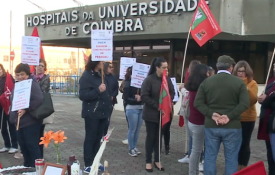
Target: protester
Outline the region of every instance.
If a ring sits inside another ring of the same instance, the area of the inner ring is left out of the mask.
[[[217,64],[218,74],[214,76],[210,77],[203,81],[198,90],[194,105],[205,117],[205,152],[204,175],[210,175],[217,174],[216,164],[216,160],[219,150],[221,142],[223,142],[225,159],[226,159],[225,166],[225,175],[231,175],[238,171],[238,155],[242,140],[241,119],[241,115],[249,106],[249,97],[245,83],[240,79],[231,75],[232,70],[235,63],[234,59],[229,56],[223,55],[218,58]]]
[[[91,61],[91,56],[89,56],[88,62],[85,67],[85,70],[79,81],[80,88],[79,93],[79,98],[82,102],[82,118],[84,118],[85,126],[84,156],[84,161],[85,165],[84,170],[85,173],[89,173],[91,170],[91,166],[98,151],[100,147],[100,141],[104,132],[104,130],[108,122],[108,119],[112,112],[113,108],[111,97],[109,93],[108,84],[106,77],[104,78],[102,83],[101,67],[103,66],[103,62],[99,61]]]
[[[239,152],[238,161],[239,165],[238,170],[244,169],[248,164],[250,157],[250,142],[252,133],[254,129],[256,119],[257,115],[256,106],[257,101],[258,87],[257,83],[253,79],[253,72],[249,64],[245,61],[239,61],[235,66],[232,74],[238,77],[242,80],[243,80],[246,85],[250,100],[250,105],[248,109],[244,112],[241,114],[242,136],[242,142],[241,147]]]
[[[159,147],[160,137],[159,133],[160,127],[160,119],[159,102],[160,92],[162,81],[162,77],[163,71],[168,69],[168,65],[167,61],[163,58],[155,58],[152,63],[149,72],[142,85],[141,92],[141,99],[143,103],[144,101],[144,106],[143,110],[142,117],[145,122],[146,130],[146,141],[145,145],[146,153],[146,168],[145,168],[147,172],[153,172],[152,161],[152,154],[154,151],[154,165],[159,171],[164,171],[164,169],[160,163],[160,157],[159,153],[160,149]],[[170,78],[167,77],[168,87],[169,85],[169,91],[171,98],[175,96],[174,88]]]
[[[179,114],[184,117],[184,123],[186,124],[188,137],[188,151],[183,158],[179,159],[178,158],[178,162],[183,163],[189,163],[190,159],[192,144],[192,138],[189,131],[188,126],[188,122],[189,116],[184,116],[185,110],[189,110],[189,106],[185,106],[185,101],[183,100],[187,100],[189,98],[188,93],[188,91],[184,88],[184,84],[181,84],[179,88],[179,89],[182,94],[182,98],[180,110]],[[197,60],[192,60],[189,65],[189,67],[187,71],[184,83],[186,83],[191,72],[193,70],[196,65],[201,64],[201,62]],[[189,115],[189,112],[186,112],[186,115]]]
[[[259,96],[258,98],[258,102],[263,105],[261,107],[260,117],[260,121],[258,131],[258,139],[260,140],[264,140],[266,145],[267,153],[267,157],[269,174],[267,175],[274,175],[275,173],[275,160],[272,155],[273,154],[274,146],[271,146],[271,142],[274,139],[270,140],[270,134],[268,133],[274,133],[273,127],[270,126],[270,124],[273,125],[273,123],[270,123],[274,115],[273,113],[274,109],[274,107],[270,101],[272,101],[272,97],[275,90],[275,62],[273,65],[273,75],[271,79],[268,82],[265,89],[264,93]]]
[[[140,154],[142,153],[137,149],[137,145],[139,137],[140,129],[142,125],[143,122],[142,117],[142,113],[143,105],[141,101],[140,93],[140,89],[130,86],[131,82],[132,69],[130,67],[125,74],[125,78],[124,91],[123,89],[124,95],[124,99],[126,103],[126,116],[128,120],[129,124],[128,135],[129,150],[128,154],[134,157]]]
[[[208,70],[209,76],[211,76],[215,75],[215,70],[210,66],[209,65]]]
[[[202,64],[201,64],[194,66],[192,72],[188,78],[187,82],[185,83],[185,87],[189,92],[189,100],[190,114],[188,124],[189,131],[192,138],[192,149],[190,157],[189,168],[189,175],[198,175],[199,173],[199,159],[203,150],[204,144],[204,122],[205,118],[204,115],[199,112],[194,106],[194,102],[197,92],[198,89],[200,85],[209,75],[207,66]]]
[[[18,147],[17,138],[16,129],[15,125],[11,124],[11,123],[9,120],[9,114],[6,114],[4,110],[3,106],[0,106],[0,111],[1,119],[0,117],[1,128],[0,126],[2,136],[4,141],[4,146],[1,150],[0,148],[0,153],[7,152],[11,154],[14,153],[18,152]],[[7,75],[7,74],[2,64],[0,64],[0,97],[5,91],[5,86]],[[10,75],[11,78],[13,82],[15,82],[12,76]]]
[[[104,75],[106,79],[108,82],[108,87],[109,93],[111,97],[112,103],[113,101],[113,107],[116,103],[117,105],[117,98],[116,98],[118,94],[119,84],[117,78],[113,75],[113,71],[114,69],[113,64],[109,62],[105,62],[104,65]],[[108,131],[109,125],[110,125],[111,115],[110,115],[108,119],[108,121],[103,134],[103,137],[106,135]],[[101,141],[103,141],[103,138],[102,139]]]
[[[24,167],[35,167],[35,159],[39,159],[42,158],[39,146],[39,135],[42,121],[35,118],[31,116],[30,111],[37,109],[41,105],[43,101],[43,97],[42,92],[37,81],[31,76],[30,69],[29,65],[21,63],[16,66],[15,71],[16,76],[18,77],[18,81],[20,82],[28,79],[32,80],[29,108],[27,109],[21,109],[17,111],[10,111],[10,121],[13,125],[17,125],[17,121],[20,117],[19,128],[17,132],[18,143],[19,143],[24,159]],[[13,93],[12,91],[11,100],[11,105],[14,98]]]
[[[45,72],[47,69],[47,64],[45,60],[44,59],[40,59],[39,61],[39,65],[37,66],[35,66],[35,70],[32,75],[37,81],[38,82],[43,93],[49,93],[50,87],[50,81],[49,76],[46,75]],[[44,133],[45,125],[43,122],[40,131],[40,136],[39,140],[40,142],[40,138],[44,136]],[[40,149],[42,158],[43,158],[43,151],[44,145],[40,145]]]

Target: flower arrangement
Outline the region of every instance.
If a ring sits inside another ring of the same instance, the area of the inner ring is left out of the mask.
[[[46,146],[44,147],[47,148],[51,141],[52,140],[54,140],[54,146],[56,147],[57,155],[57,163],[61,163],[60,153],[59,148],[59,144],[64,142],[64,140],[68,138],[64,136],[65,132],[60,130],[54,133],[53,131],[49,131],[44,133],[44,137],[42,137],[40,138],[41,142],[38,144]]]

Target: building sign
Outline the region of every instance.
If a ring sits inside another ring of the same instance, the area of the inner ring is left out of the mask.
[[[198,4],[198,0],[162,0],[160,1],[141,2],[125,3],[108,6],[98,7],[98,12],[97,16],[93,11],[81,11],[76,10],[51,13],[47,14],[42,14],[39,16],[30,16],[26,18],[26,25],[27,27],[66,24],[79,22],[81,25],[80,29],[78,26],[65,27],[64,29],[67,36],[76,36],[81,29],[84,34],[90,35],[92,29],[112,30],[116,33],[124,32],[128,32],[143,31],[144,27],[142,21],[142,16],[152,16],[160,14],[180,13],[185,12],[191,12],[195,10]]]

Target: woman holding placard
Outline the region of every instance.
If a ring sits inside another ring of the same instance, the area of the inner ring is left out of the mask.
[[[162,81],[163,71],[168,69],[168,65],[167,61],[163,58],[155,58],[152,63],[149,71],[148,75],[142,84],[141,91],[141,99],[144,103],[144,107],[142,117],[145,122],[146,128],[146,141],[145,145],[146,149],[146,168],[145,168],[147,172],[153,172],[152,161],[152,154],[154,151],[154,166],[161,171],[165,171],[160,162],[160,136],[161,138],[160,129],[160,116],[159,103],[160,93]],[[170,78],[167,77],[167,81],[171,98],[171,102],[175,94],[173,85]]]
[[[131,83],[132,67],[128,67],[126,71],[125,78],[124,91],[123,89],[124,95],[124,99],[126,103],[126,116],[128,120],[129,124],[128,135],[129,150],[128,154],[133,157],[135,157],[142,153],[137,149],[137,145],[141,126],[143,122],[142,117],[142,113],[143,105],[141,101],[140,93],[140,89],[130,86]]]
[[[17,77],[18,83],[25,80],[32,79],[31,90],[30,95],[29,108],[25,109],[20,109],[17,111],[10,111],[10,122],[15,125],[19,125],[17,133],[18,142],[20,146],[24,159],[24,167],[35,167],[35,159],[40,159],[41,155],[39,145],[39,134],[42,122],[41,120],[38,120],[30,115],[30,111],[33,111],[41,105],[43,101],[43,96],[39,85],[37,81],[31,76],[30,69],[29,65],[21,63],[15,68],[15,73]],[[17,97],[13,97],[13,91],[10,99],[12,104],[11,109],[14,107],[12,101]]]
[[[85,173],[89,173],[95,157],[100,147],[100,141],[104,132],[104,129],[108,123],[108,119],[112,112],[113,108],[111,97],[108,90],[109,86],[108,85],[108,81],[106,81],[106,77],[102,79],[101,70],[103,66],[103,62],[99,61],[91,61],[91,57],[90,55],[88,62],[85,67],[85,70],[79,81],[80,90],[79,91],[79,98],[82,102],[82,118],[84,118],[85,126],[84,156],[84,161],[85,165],[84,170]]]

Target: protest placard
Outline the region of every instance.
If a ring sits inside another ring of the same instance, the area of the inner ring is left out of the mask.
[[[22,63],[30,65],[39,65],[40,53],[40,45],[41,41],[39,37],[27,36],[23,36],[22,39],[21,57],[21,63]]]
[[[32,79],[29,79],[15,83],[13,98],[12,105],[12,111],[17,111],[17,110],[29,108],[30,99],[30,95],[32,83]]]
[[[92,30],[91,35],[92,35],[91,37],[92,55],[92,61],[112,61],[113,59],[113,31],[111,30]]]
[[[145,78],[146,78],[150,68],[150,65],[139,63],[135,63],[133,66],[131,80],[131,84],[129,85],[137,88],[141,88],[141,86]]]
[[[133,66],[133,64],[137,63],[136,62],[136,58],[122,57],[121,56],[120,65],[120,70],[119,79],[124,79],[125,77],[126,72],[127,68]]]
[[[173,102],[177,102],[179,99],[178,89],[177,91],[178,87],[177,89],[176,78],[174,77],[170,77],[171,80],[173,84],[175,92],[175,95],[173,99]]]

